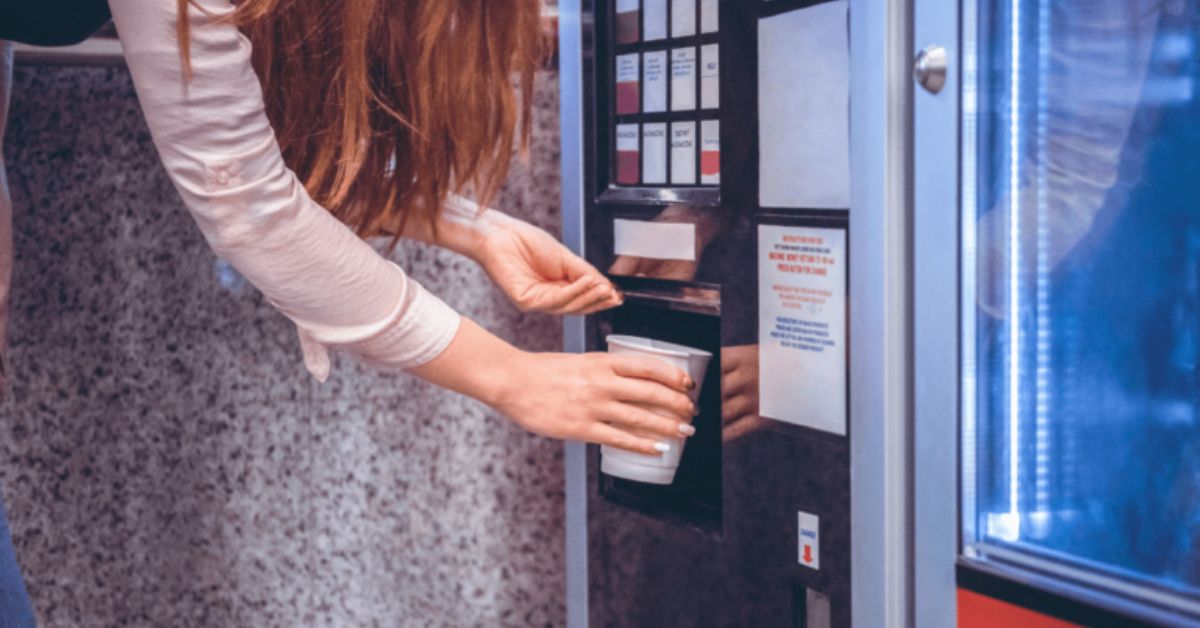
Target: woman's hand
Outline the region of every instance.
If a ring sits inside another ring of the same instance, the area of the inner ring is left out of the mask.
[[[686,393],[695,385],[684,371],[644,355],[530,353],[518,350],[464,317],[453,341],[439,357],[411,371],[432,383],[469,395],[499,410],[527,430],[550,437],[609,445],[641,453],[653,454],[668,450],[667,439],[694,434],[690,421],[696,409]]]
[[[697,409],[685,392],[695,385],[683,371],[652,358],[602,353],[583,354],[527,353],[513,363],[509,372],[510,384],[495,404],[497,409],[531,432],[554,438],[590,442],[648,454],[668,451],[671,445],[666,440],[695,434],[690,422]]]
[[[522,312],[542,312],[559,315],[588,314],[620,305],[621,297],[611,282],[595,268],[577,256],[542,229],[493,210],[488,210],[479,222],[482,235],[471,255],[484,269],[492,280]]]

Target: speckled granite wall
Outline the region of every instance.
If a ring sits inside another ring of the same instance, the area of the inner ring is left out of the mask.
[[[160,168],[124,69],[18,67],[6,152],[15,202],[16,253],[12,397],[0,406],[0,482],[6,495],[17,547],[40,620],[44,626],[297,626],[556,625],[564,623],[560,444],[527,435],[478,404],[405,377],[373,375],[343,359],[328,384],[318,386],[304,371],[290,325],[208,251]],[[559,322],[516,313],[471,262],[418,245],[396,254],[399,262],[434,291],[480,323],[530,349],[559,347]],[[557,105],[553,77],[542,76],[532,162],[516,172],[499,205],[554,231],[558,221]]]

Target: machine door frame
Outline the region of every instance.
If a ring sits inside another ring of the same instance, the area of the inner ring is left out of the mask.
[[[974,59],[973,51],[964,51],[960,28],[973,0],[913,0],[913,60],[920,54],[944,59],[944,82],[936,92],[918,84],[913,90],[913,451],[913,625],[932,628],[950,628],[957,625],[955,564],[960,551],[959,508],[960,314],[963,307],[959,291],[962,248],[959,223],[962,206],[962,158],[970,138],[962,138],[963,117],[974,110],[964,94],[972,94],[973,86],[962,83],[974,74],[964,70],[964,61]]]

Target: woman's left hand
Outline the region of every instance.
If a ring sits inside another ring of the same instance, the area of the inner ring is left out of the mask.
[[[594,267],[573,253],[545,231],[528,223],[489,209],[482,221],[483,236],[472,256],[484,269],[492,280],[510,299],[523,312],[541,312],[559,315],[577,315],[588,314],[620,305],[623,299],[611,282]]]

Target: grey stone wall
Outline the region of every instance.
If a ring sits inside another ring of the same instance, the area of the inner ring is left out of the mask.
[[[480,405],[405,376],[379,376],[342,359],[329,383],[319,386],[305,372],[291,325],[208,250],[159,165],[126,71],[119,68],[17,67],[6,155],[15,203],[16,261],[12,334],[13,391],[0,408],[0,476],[20,557],[41,623],[47,626],[295,626],[558,625],[564,623],[561,445],[529,435]],[[524,348],[547,350],[560,346],[560,323],[546,317],[518,314],[469,260],[412,244],[395,254],[399,264],[465,314]],[[555,231],[558,225],[558,126],[555,76],[540,77],[532,159],[518,167],[497,206]]]

